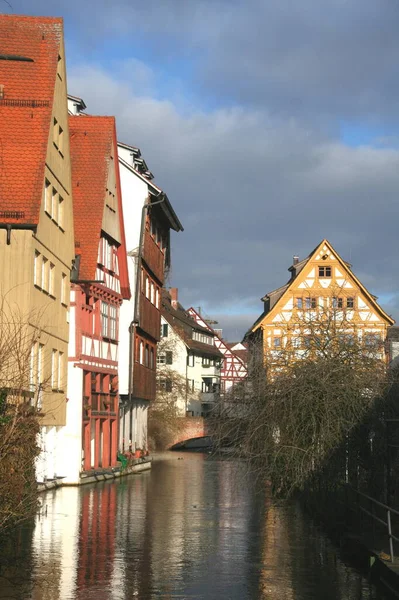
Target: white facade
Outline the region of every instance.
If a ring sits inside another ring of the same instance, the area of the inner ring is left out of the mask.
[[[180,333],[170,325],[163,315],[161,321],[162,339],[159,346],[157,362],[158,378],[162,379],[163,372],[167,378],[168,369],[173,371],[186,380],[185,393],[175,396],[176,403],[181,416],[188,414],[195,417],[204,415],[210,411],[218,395],[220,382],[220,361],[217,357],[213,358],[207,356],[199,350],[190,349],[189,345],[183,340]],[[166,364],[168,352],[171,362]],[[171,392],[173,396],[173,387]]]
[[[121,400],[121,416],[119,426],[119,444],[120,450],[132,450],[147,448],[148,402],[133,397],[129,403],[129,373],[134,363],[134,346],[132,342],[131,327],[137,313],[136,298],[139,302],[137,291],[137,272],[144,214],[143,208],[146,204],[150,193],[148,180],[135,169],[135,161],[133,149],[123,144],[118,144],[118,150],[122,200],[125,228],[125,235],[128,260],[129,280],[132,299],[123,301],[120,311],[119,332],[119,392]]]

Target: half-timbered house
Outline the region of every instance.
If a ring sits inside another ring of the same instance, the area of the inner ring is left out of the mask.
[[[69,116],[71,143],[72,185],[74,195],[75,245],[75,262],[72,274],[71,297],[69,364],[68,374],[69,398],[67,409],[67,425],[65,429],[65,446],[67,453],[63,471],[67,483],[77,483],[85,473],[93,469],[105,469],[116,466],[118,446],[119,406],[118,363],[119,317],[122,300],[129,300],[130,296],[115,124],[114,117]]]
[[[207,416],[213,409],[220,395],[222,354],[216,345],[217,336],[210,328],[197,322],[179,302],[177,288],[172,288],[168,291],[163,289],[162,300],[161,341],[157,358],[158,382],[160,390],[168,391],[175,402],[180,416]],[[180,381],[180,385],[175,385]]]
[[[286,363],[290,356],[294,360],[310,356],[313,352],[317,352],[317,341],[322,335],[331,336],[333,330],[337,339],[349,344],[357,340],[373,348],[378,347],[381,358],[384,358],[387,330],[395,322],[377,302],[377,298],[368,291],[355,275],[349,263],[343,260],[328,241],[324,239],[305,259],[301,260],[296,255],[289,269],[291,276],[286,284],[266,294],[262,299],[264,303],[264,311],[246,334],[246,340],[250,342],[252,353],[251,363],[254,358],[254,350],[259,351],[259,342],[262,349],[262,355],[271,373],[280,368],[282,353]]]
[[[222,395],[230,392],[236,383],[241,383],[247,378],[247,371],[246,362],[243,357],[246,353],[245,347],[241,345],[237,352],[222,338],[220,329],[219,335],[200,314],[192,306],[187,312],[198,324],[215,334],[215,346],[223,356],[221,363],[220,382],[220,391]],[[240,357],[238,351],[242,353]]]

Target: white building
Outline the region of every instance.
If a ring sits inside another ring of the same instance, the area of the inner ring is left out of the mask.
[[[176,393],[176,400],[181,416],[206,416],[212,409],[220,394],[220,374],[222,354],[215,345],[215,333],[196,323],[178,302],[178,291],[175,287],[168,292],[163,290],[162,298],[161,341],[157,358],[157,366],[160,384],[173,395],[173,379],[170,372],[177,373],[185,381],[184,392],[181,391],[181,385]]]

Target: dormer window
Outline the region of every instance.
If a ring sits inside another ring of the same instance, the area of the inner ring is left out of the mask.
[[[318,274],[320,278],[331,278],[332,273],[332,269],[331,266],[319,266],[318,269]]]

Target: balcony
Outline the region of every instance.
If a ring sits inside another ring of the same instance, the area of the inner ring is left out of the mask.
[[[143,295],[145,294],[140,294],[140,328],[153,338],[154,340],[159,341],[160,337],[161,317],[160,311]]]
[[[211,404],[215,402],[219,397],[219,393],[209,392],[201,392],[200,395],[200,400],[202,404]]]
[[[143,258],[145,262],[149,268],[154,274],[159,281],[163,284],[164,280],[164,254],[151,236],[149,232],[145,231],[144,241],[144,245]]]
[[[134,366],[133,379],[133,396],[136,398],[141,398],[146,400],[151,401],[155,400],[156,386],[156,374],[155,370],[150,369],[136,362]]]

